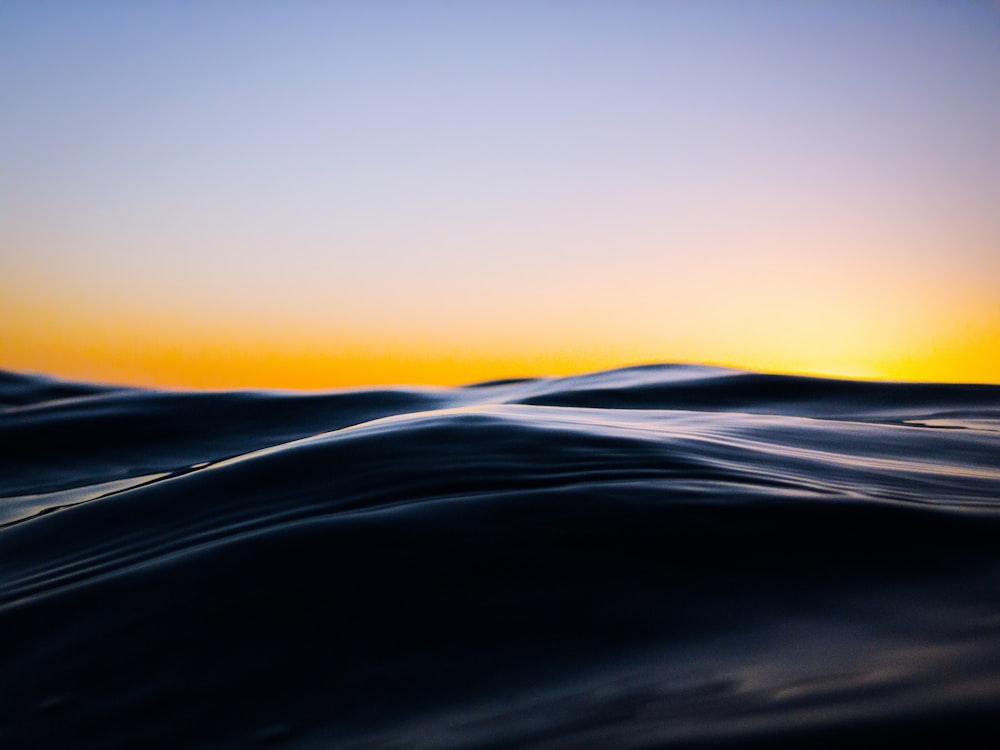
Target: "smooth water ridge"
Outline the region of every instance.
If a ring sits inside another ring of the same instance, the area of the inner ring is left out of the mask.
[[[756,374],[717,368],[662,364],[566,378],[492,382],[461,388],[354,390],[305,394],[277,392],[171,392],[91,386],[0,372],[0,745],[4,748],[468,748],[879,747],[899,739],[911,746],[993,746],[1000,723],[1000,386],[881,383]]]

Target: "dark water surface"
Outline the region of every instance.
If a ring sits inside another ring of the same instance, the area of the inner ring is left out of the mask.
[[[0,748],[175,748],[179,747],[420,748],[880,747],[895,739],[912,745],[994,747],[1000,724],[1000,386],[886,384],[765,375],[691,366],[652,366],[560,379],[510,381],[453,389],[395,389],[320,393],[176,393],[95,387],[0,372]]]

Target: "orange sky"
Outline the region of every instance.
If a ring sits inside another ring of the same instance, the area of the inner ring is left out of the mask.
[[[884,295],[876,278],[852,283],[835,269],[824,268],[827,286],[816,287],[794,274],[770,287],[746,282],[747,268],[702,284],[694,276],[662,286],[657,279],[630,285],[624,299],[602,291],[600,278],[559,297],[560,311],[546,310],[543,297],[466,301],[452,315],[445,306],[413,306],[407,316],[367,324],[274,313],[274,306],[231,308],[224,315],[190,305],[168,310],[135,299],[91,298],[77,291],[33,289],[27,284],[4,290],[0,304],[0,361],[10,368],[105,382],[209,388],[242,387],[314,388],[387,383],[454,384],[501,377],[565,374],[653,361],[702,362],[769,371],[912,380],[1000,382],[1000,310],[990,284],[968,285],[957,292],[931,278],[899,277],[897,296]]]

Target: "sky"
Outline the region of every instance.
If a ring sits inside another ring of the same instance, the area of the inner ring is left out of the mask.
[[[88,380],[158,386],[315,388],[383,384],[453,384],[505,377],[566,374],[648,362],[687,362],[847,377],[1000,383],[1000,5],[994,2],[532,1],[400,2],[59,2],[8,0],[0,5],[0,368]]]

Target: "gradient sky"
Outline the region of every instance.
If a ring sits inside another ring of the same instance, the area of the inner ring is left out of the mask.
[[[652,361],[706,362],[775,371],[902,379],[1000,382],[1000,5],[992,2],[500,2],[31,2],[0,4],[0,367],[103,381],[198,387],[311,387],[388,383],[454,383],[519,375],[560,374]]]

